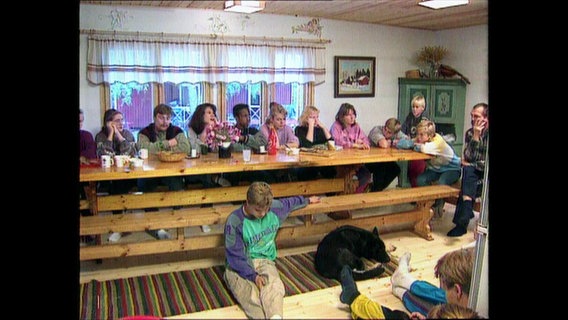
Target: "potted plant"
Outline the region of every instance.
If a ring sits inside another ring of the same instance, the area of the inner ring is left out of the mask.
[[[240,130],[233,125],[225,121],[226,122],[216,122],[208,127],[207,139],[207,143],[212,150],[218,149],[219,153],[219,158],[231,158],[231,146],[232,142],[238,142],[240,135]]]

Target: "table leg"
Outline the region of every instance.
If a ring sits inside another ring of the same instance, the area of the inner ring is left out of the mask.
[[[89,181],[89,186],[85,188],[86,193],[88,200],[90,204],[90,211],[93,216],[99,215],[98,214],[97,188],[96,190],[96,188],[97,182],[93,181],[91,181],[90,183]],[[94,236],[96,245],[100,245],[102,242],[102,236],[100,235],[96,235]]]

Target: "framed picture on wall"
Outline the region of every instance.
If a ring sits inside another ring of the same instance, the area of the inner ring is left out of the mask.
[[[349,97],[375,97],[375,69],[376,57],[371,57],[335,56],[334,79],[334,98]]]

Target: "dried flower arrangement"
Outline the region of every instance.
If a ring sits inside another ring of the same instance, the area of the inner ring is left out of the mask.
[[[439,64],[441,60],[445,58],[449,50],[441,46],[425,46],[419,53],[417,60],[420,63],[435,64]]]
[[[435,77],[437,71],[440,64],[441,60],[445,58],[449,50],[441,46],[426,46],[422,48],[417,57],[418,64],[425,65],[429,68],[430,73],[430,77]]]

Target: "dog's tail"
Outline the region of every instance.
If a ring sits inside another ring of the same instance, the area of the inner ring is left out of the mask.
[[[365,280],[377,277],[381,275],[381,274],[385,272],[385,269],[380,265],[377,266],[377,267],[363,271],[361,271],[353,270],[353,277],[355,281]]]

